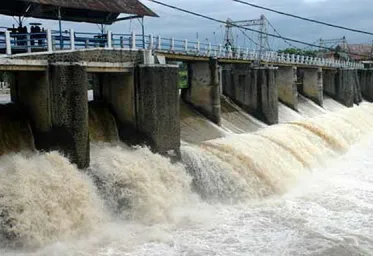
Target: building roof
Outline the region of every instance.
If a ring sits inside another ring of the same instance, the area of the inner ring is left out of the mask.
[[[20,16],[58,20],[58,10],[60,7],[61,13],[61,19],[67,21],[84,22],[108,24],[114,23],[120,14],[130,14],[138,16],[149,16],[156,17],[157,15],[151,10],[137,0],[56,0],[8,0],[4,1],[0,1],[0,14],[15,16]]]
[[[371,59],[372,57],[372,45],[366,44],[350,44],[348,45],[349,53],[350,57],[355,60]]]

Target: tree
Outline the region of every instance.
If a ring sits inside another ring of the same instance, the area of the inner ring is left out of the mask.
[[[281,50],[280,50],[277,52],[287,54],[301,55],[305,56],[316,57],[319,51],[315,50],[306,50],[294,48],[289,48]]]

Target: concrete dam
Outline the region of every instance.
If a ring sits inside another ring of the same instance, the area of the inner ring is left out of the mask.
[[[73,52],[17,56],[1,62],[1,69],[7,71],[11,79],[9,95],[0,97],[0,255],[217,255],[275,255],[280,251],[289,255],[326,255],[369,255],[373,250],[369,220],[372,216],[373,175],[371,171],[373,117],[371,69],[326,68],[297,65],[263,65],[259,67],[235,61],[227,62],[215,58],[182,60],[188,67],[188,88],[178,89],[178,66],[174,65],[176,57],[166,56],[166,63],[161,62],[162,57],[149,55],[146,51],[87,50]]]

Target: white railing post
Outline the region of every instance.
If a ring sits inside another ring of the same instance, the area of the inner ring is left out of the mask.
[[[237,54],[236,58],[239,59],[240,58],[241,50],[240,46],[238,46],[237,50]]]
[[[26,41],[27,48],[27,52],[30,53],[32,52],[31,45],[31,37],[29,32],[26,36],[26,39],[27,43]]]
[[[75,33],[73,29],[70,29],[70,46],[71,50],[75,50]]]
[[[197,40],[197,52],[199,55],[200,51],[200,42],[201,41]]]
[[[157,48],[159,50],[161,50],[161,36],[160,35],[158,36],[157,45],[158,43]]]
[[[113,32],[109,31],[107,33],[107,46],[110,50],[111,49],[113,45],[112,44],[112,33]]]
[[[210,42],[208,45],[208,54],[206,55],[211,56],[212,46],[212,45]]]
[[[134,50],[136,49],[136,35],[133,31],[132,33],[132,39],[131,37],[132,40],[131,45],[131,49]]]
[[[245,59],[248,59],[249,57],[249,48],[246,48]]]
[[[173,38],[171,38],[171,41],[170,50],[173,51],[175,50],[175,39]]]
[[[11,55],[12,54],[11,43],[10,31],[5,31],[6,48],[6,53],[7,55]]]
[[[149,50],[152,50],[154,45],[154,40],[152,39],[154,39],[152,34],[150,34],[149,37],[150,41],[149,39]]]
[[[218,55],[220,58],[222,55],[222,44],[219,44]]]
[[[188,53],[188,41],[186,38],[184,41],[184,49],[185,53]]]
[[[53,52],[53,46],[52,33],[50,29],[47,29],[47,46],[48,52]]]

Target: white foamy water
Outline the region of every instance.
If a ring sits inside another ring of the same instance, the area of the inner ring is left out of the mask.
[[[10,96],[10,94],[0,94],[0,104],[2,104],[9,103],[11,101]]]
[[[1,255],[37,256],[44,255],[106,255],[212,255],[312,255],[345,256],[372,255],[373,247],[371,221],[373,217],[373,151],[373,137],[369,141],[353,147],[347,154],[334,160],[324,167],[315,169],[303,175],[296,186],[283,195],[242,204],[230,205],[196,203],[192,205],[186,205],[182,210],[184,216],[171,222],[163,222],[153,225],[144,225],[139,222],[117,221],[106,224],[101,230],[79,240],[68,242],[59,242],[34,252],[10,252],[0,251]]]
[[[92,144],[91,159],[92,165],[84,174],[78,170],[63,157],[56,153],[23,156],[22,154],[8,155],[0,159],[7,164],[0,166],[0,233],[8,248],[0,250],[0,255],[40,256],[47,255],[240,255],[372,255],[373,247],[371,221],[373,217],[373,160],[373,105],[363,104],[358,107],[324,115],[315,118],[270,127],[251,134],[232,135],[203,142],[198,145],[184,145],[181,150],[185,166],[171,163],[168,159],[152,153],[147,148],[130,148],[105,144]],[[13,237],[20,244],[11,244]],[[351,149],[345,156],[339,156]]]

